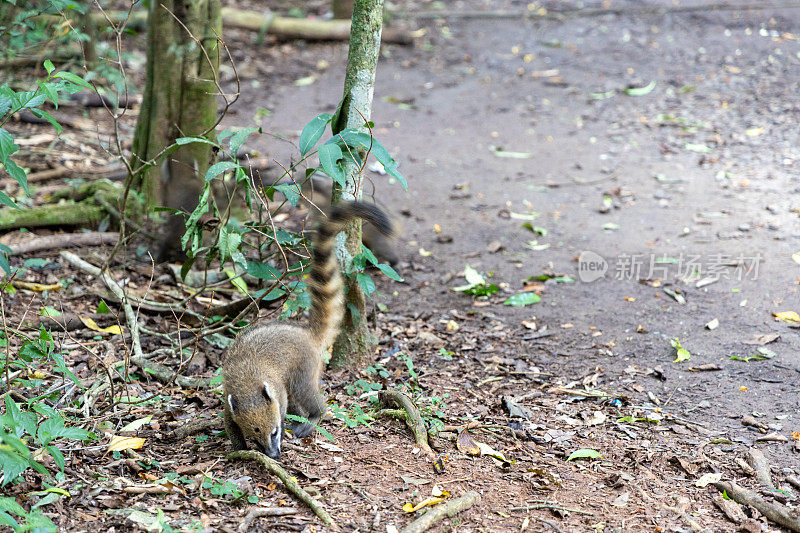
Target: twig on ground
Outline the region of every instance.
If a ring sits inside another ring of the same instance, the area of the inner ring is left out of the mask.
[[[256,519],[263,517],[272,517],[292,515],[297,513],[299,509],[286,507],[273,507],[269,508],[255,507],[250,510],[242,521],[238,528],[239,532],[246,533],[251,530],[251,526]]]
[[[772,481],[769,464],[766,458],[762,452],[755,448],[749,448],[746,453],[745,457],[748,463],[755,471],[755,477],[763,487],[770,491],[774,491],[775,487]]]
[[[510,511],[524,511],[542,509],[547,509],[585,515],[594,516],[594,513],[584,511],[580,509],[568,508],[556,503],[543,502],[530,505],[509,508]]]
[[[161,381],[166,382],[173,381],[182,387],[195,388],[205,388],[210,386],[210,378],[194,378],[178,375],[166,366],[155,362],[148,361],[141,348],[137,318],[130,303],[128,296],[122,288],[107,271],[101,271],[101,269],[90,264],[71,252],[63,251],[59,254],[69,263],[77,268],[102,279],[106,285],[119,300],[123,308],[132,339],[133,353],[130,362],[138,366]]]
[[[726,493],[728,497],[740,504],[752,506],[763,515],[770,520],[794,532],[800,532],[800,517],[795,514],[789,509],[782,504],[769,502],[760,495],[731,481],[732,482],[718,482],[714,484],[717,489]]]
[[[87,233],[67,233],[35,238],[28,241],[10,245],[13,254],[18,255],[33,252],[55,249],[60,249],[79,246],[97,246],[107,244],[115,244],[119,238],[119,234],[115,232],[89,232]]]
[[[222,420],[217,417],[212,418],[196,420],[182,425],[173,430],[169,435],[169,438],[177,440],[181,440],[191,435],[211,429],[221,428],[222,424]]]
[[[704,531],[704,528],[701,526],[682,509],[677,507],[670,506],[659,502],[659,506],[663,509],[674,513],[680,516],[683,520],[687,522],[692,530],[698,532]]]
[[[286,471],[278,462],[257,451],[251,450],[230,452],[226,457],[229,460],[251,460],[259,463],[271,473],[279,478],[288,490],[304,503],[309,506],[324,524],[338,529],[334,522],[319,502],[313,499],[310,494],[303,489]]]
[[[462,496],[442,503],[430,509],[422,516],[401,530],[401,533],[421,533],[429,530],[434,523],[446,517],[452,517],[458,513],[469,508],[480,501],[481,497],[479,492],[471,491]]]

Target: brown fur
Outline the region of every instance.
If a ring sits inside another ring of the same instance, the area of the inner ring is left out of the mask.
[[[286,323],[269,323],[256,325],[242,332],[230,347],[223,363],[225,414],[226,431],[235,449],[247,449],[249,441],[253,442],[265,453],[276,460],[280,458],[280,448],[286,413],[305,418],[309,422],[291,423],[294,436],[303,437],[309,434],[324,413],[325,400],[319,389],[323,365],[323,353],[337,336],[343,313],[342,279],[334,252],[334,239],[348,221],[358,217],[368,220],[386,233],[391,233],[391,226],[382,211],[369,204],[350,202],[337,205],[320,225],[314,239],[310,272],[307,282],[311,298],[310,323],[308,328]]]

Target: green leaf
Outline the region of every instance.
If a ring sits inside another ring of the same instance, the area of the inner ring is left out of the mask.
[[[365,295],[370,295],[376,291],[376,286],[374,282],[369,274],[363,272],[359,272],[356,277],[357,281]]]
[[[24,516],[27,514],[24,508],[12,497],[0,497],[0,509],[7,512],[12,513],[18,516]]]
[[[332,117],[332,115],[327,113],[323,113],[311,120],[302,130],[299,141],[299,148],[302,156],[305,156],[316,144],[322,136],[326,128]]]
[[[234,253],[238,251],[242,241],[241,235],[235,231],[232,224],[229,224],[220,228],[218,247],[220,251],[220,261],[223,263],[232,257]]]
[[[217,143],[205,138],[201,137],[193,136],[183,137],[175,139],[175,143],[178,145],[185,145],[197,142],[200,143],[209,144],[213,146],[219,146]]]
[[[244,128],[235,132],[232,136],[229,142],[229,147],[231,156],[235,158],[241,146],[251,134],[257,132],[261,133],[261,128],[251,127],[249,128]]]
[[[0,129],[0,161],[5,161],[5,159],[20,149],[19,146],[16,145],[12,136],[9,132],[1,128]]]
[[[0,190],[0,204],[2,204],[8,207],[12,208],[19,209],[19,208],[13,200]]]
[[[322,145],[318,151],[318,155],[323,171],[338,184],[343,187],[345,186],[346,178],[342,167],[339,161],[343,159],[344,155],[339,145],[331,143]]]
[[[690,359],[691,355],[689,351],[683,348],[678,338],[670,340],[672,347],[676,349],[676,359],[672,362],[676,363],[685,361]]]
[[[537,303],[541,301],[541,299],[539,295],[533,292],[523,292],[511,296],[504,301],[504,305],[515,306],[525,306]]]
[[[58,93],[54,85],[54,84],[41,81],[37,81],[38,85],[41,91],[52,101],[57,110],[58,107]],[[60,130],[59,133],[60,136]]]
[[[41,310],[41,315],[47,317],[57,317],[62,316],[62,313],[54,308],[47,306],[46,306]]]
[[[280,272],[273,267],[265,263],[256,261],[247,261],[246,268],[246,272],[250,275],[259,279],[270,280],[277,280],[280,276]]]
[[[59,77],[65,80],[88,89],[90,90],[94,90],[93,86],[87,82],[82,78],[70,72],[64,71],[56,73],[52,77]]]
[[[293,207],[297,206],[300,196],[299,187],[295,184],[284,184],[282,185],[274,185],[273,188],[281,193],[285,196],[287,200]]]
[[[110,314],[111,312],[110,308],[108,306],[105,302],[101,300],[97,307],[96,313],[99,314]]]
[[[232,169],[239,167],[238,163],[230,161],[225,161],[214,164],[210,167],[206,173],[205,180],[207,183],[211,181],[216,177],[225,172]]]
[[[390,265],[386,264],[378,264],[374,266],[382,271],[381,272],[392,280],[400,282],[405,281]]]
[[[62,453],[58,447],[50,445],[44,448],[49,452],[59,469],[63,471],[65,463],[65,459]],[[59,495],[54,495],[57,500]]]
[[[597,451],[593,449],[580,449],[573,452],[567,459],[567,461],[571,461],[579,459],[602,459],[601,454]]]
[[[55,68],[52,62],[48,59],[44,60],[43,65],[48,75],[52,74],[52,73],[55,69]]]
[[[50,114],[43,110],[34,108],[30,110],[33,115],[39,118],[43,118],[49,122],[53,127],[56,131],[57,135],[61,135],[62,131],[62,127]]]
[[[652,80],[647,86],[636,88],[629,88],[623,89],[624,93],[630,96],[641,96],[646,95],[653,91],[656,86],[656,81]]]

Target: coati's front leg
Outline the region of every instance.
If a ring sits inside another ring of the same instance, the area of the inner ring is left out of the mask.
[[[326,405],[324,396],[315,390],[306,390],[301,394],[295,394],[289,406],[288,412],[293,415],[305,418],[308,422],[303,422],[291,421],[291,428],[293,436],[300,438],[304,438],[310,434],[318,423],[325,411]]]
[[[227,434],[233,446],[234,450],[247,450],[248,448],[246,440],[243,433],[239,427],[234,421],[229,407],[226,404],[224,411],[224,421]]]

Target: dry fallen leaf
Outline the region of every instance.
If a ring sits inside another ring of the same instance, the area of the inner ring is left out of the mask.
[[[800,323],[800,315],[795,311],[784,311],[782,312],[772,314],[776,317],[776,318],[785,322],[794,323]]]
[[[128,437],[116,435],[112,437],[108,447],[108,452],[121,451],[129,449],[140,449],[144,446],[145,440],[144,438],[134,437]]]
[[[88,328],[94,331],[116,335],[120,335],[124,331],[121,326],[117,325],[113,325],[105,328],[101,328],[93,319],[84,317],[80,317],[81,322]]]
[[[464,429],[458,434],[457,441],[457,448],[459,451],[468,455],[481,455],[481,449],[473,439],[466,429]]]
[[[700,477],[695,483],[696,486],[701,488],[705,487],[710,484],[719,482],[722,477],[722,473],[707,473]]]

